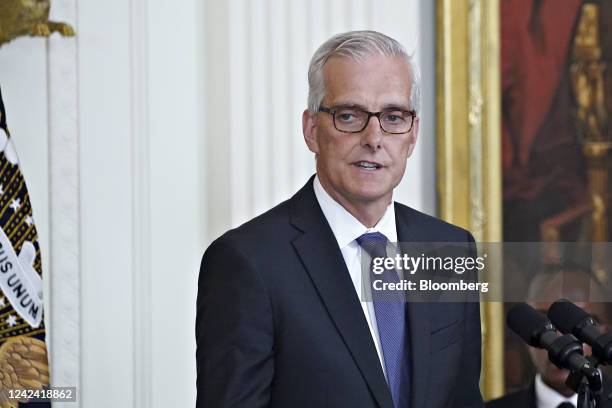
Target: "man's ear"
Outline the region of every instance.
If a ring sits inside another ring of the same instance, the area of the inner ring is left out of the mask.
[[[418,116],[413,119],[415,120],[414,121],[413,128],[410,133],[410,137],[408,157],[410,157],[412,154],[416,145],[417,139],[418,139],[419,127],[420,121]]]
[[[303,112],[302,119],[302,127],[303,131],[304,139],[310,151],[318,155],[319,150],[317,138],[316,119],[316,114],[312,113],[307,109]]]

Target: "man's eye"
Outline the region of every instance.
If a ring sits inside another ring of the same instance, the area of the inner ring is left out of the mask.
[[[354,121],[357,117],[355,113],[351,112],[341,112],[337,114],[337,118],[343,122],[349,122]]]
[[[390,113],[386,115],[385,116],[385,120],[389,123],[400,123],[404,121],[404,118],[402,114],[398,114]]]

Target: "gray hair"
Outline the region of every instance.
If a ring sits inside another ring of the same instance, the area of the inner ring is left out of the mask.
[[[368,56],[379,55],[402,58],[408,63],[411,79],[411,91],[410,100],[411,108],[418,112],[420,108],[420,98],[419,75],[417,68],[412,59],[401,44],[392,38],[375,31],[350,31],[335,35],[320,46],[314,54],[309,65],[308,76],[309,89],[308,100],[308,110],[313,113],[317,112],[325,96],[325,85],[323,75],[323,70],[328,60],[332,57],[338,57],[351,58],[363,62]]]

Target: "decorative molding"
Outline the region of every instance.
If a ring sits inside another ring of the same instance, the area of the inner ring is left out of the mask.
[[[483,240],[484,234],[484,213],[483,180],[482,170],[483,166],[483,103],[482,75],[483,71],[482,60],[482,43],[481,39],[482,9],[480,0],[470,0],[468,15],[468,71],[468,134],[470,158],[470,230],[478,242]]]
[[[130,5],[130,47],[131,85],[132,160],[133,188],[132,194],[133,250],[133,312],[134,316],[133,341],[134,348],[133,364],[134,400],[132,405],[136,408],[148,408],[153,406],[152,383],[153,358],[152,345],[152,317],[151,313],[152,295],[151,268],[151,224],[150,191],[151,187],[148,100],[148,25],[147,0],[131,0]]]
[[[50,263],[49,270],[43,272],[50,281],[50,323],[47,335],[50,341],[51,383],[55,386],[77,386],[77,394],[81,383],[80,304],[80,243],[79,148],[77,48],[75,39],[53,37],[48,40],[48,71],[49,147]],[[72,24],[76,24],[76,0],[55,0],[52,12]],[[80,402],[74,403],[53,403],[57,407],[79,408]]]

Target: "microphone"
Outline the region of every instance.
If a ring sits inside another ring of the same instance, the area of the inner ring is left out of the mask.
[[[558,367],[568,369],[574,372],[580,372],[585,376],[593,387],[597,387],[597,384],[601,385],[601,375],[594,365],[582,355],[582,345],[574,336],[567,334],[560,336],[557,334],[555,328],[545,315],[525,303],[520,303],[514,307],[508,312],[507,319],[507,324],[509,328],[521,337],[525,342],[534,347],[546,349],[550,360]]]
[[[594,319],[586,311],[567,300],[557,300],[549,309],[548,316],[557,328],[563,333],[571,333],[581,341],[591,346],[593,354],[601,364],[612,364],[612,333],[602,333],[596,326]]]

